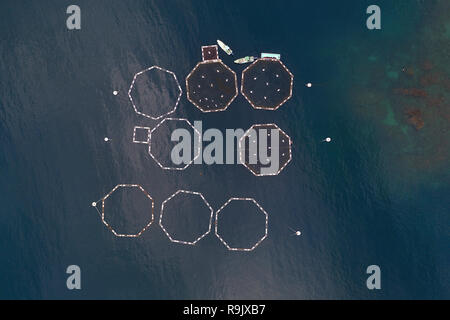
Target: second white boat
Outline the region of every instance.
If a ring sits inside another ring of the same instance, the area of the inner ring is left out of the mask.
[[[221,40],[217,40],[217,44],[219,45],[221,49],[225,51],[228,55],[232,55],[233,53],[229,46],[228,46],[223,42]]]

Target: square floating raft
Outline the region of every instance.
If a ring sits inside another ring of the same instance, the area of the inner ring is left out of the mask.
[[[202,46],[202,59],[203,61],[208,60],[218,60],[219,58],[217,45],[212,45],[208,46]]]

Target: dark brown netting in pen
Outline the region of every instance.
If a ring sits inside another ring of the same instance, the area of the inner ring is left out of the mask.
[[[272,58],[262,58],[257,60],[243,71],[242,76],[241,91],[244,96],[252,106],[254,108],[259,109],[276,110],[292,96],[293,80],[293,75],[280,60]]]
[[[202,52],[205,60],[197,64],[195,68],[190,72],[186,79],[187,99],[203,112],[223,111],[228,107],[238,94],[237,83],[237,78],[235,72],[228,67],[219,59],[206,60],[205,54],[209,57],[205,48]],[[211,57],[216,57],[212,53]]]
[[[241,137],[239,144],[240,159],[241,163],[255,175],[257,176],[274,175],[278,175],[292,159],[291,146],[292,142],[289,136],[275,124],[255,124]],[[272,172],[262,171],[263,168],[267,168],[271,165],[264,162],[266,160],[260,158],[261,152],[260,154],[261,139],[266,138],[266,149],[267,155],[269,159],[274,152],[278,152],[278,167]],[[272,130],[276,130],[278,133],[278,145],[272,145],[271,136]],[[263,136],[263,129],[267,130]]]

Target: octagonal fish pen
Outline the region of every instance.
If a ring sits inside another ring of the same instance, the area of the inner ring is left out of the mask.
[[[241,89],[241,93],[252,106],[254,109],[276,110],[292,97],[293,83],[293,75],[289,70],[279,59],[266,57],[257,60],[245,69],[242,74]]]
[[[188,75],[186,79],[186,83],[187,99],[199,109],[203,112],[210,112],[225,111],[238,94],[237,78],[236,73],[232,70],[219,59],[218,53],[218,49],[216,45],[202,47],[202,61],[198,63]]]
[[[250,171],[256,176],[269,176],[278,175],[287,165],[292,159],[292,141],[288,134],[287,134],[274,123],[268,124],[256,124],[250,127],[239,140],[239,152],[240,162]],[[273,166],[272,159],[276,159],[275,168]],[[265,154],[265,158],[261,157]]]

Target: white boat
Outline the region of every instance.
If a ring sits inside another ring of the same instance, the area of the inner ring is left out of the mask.
[[[221,49],[225,51],[228,55],[232,55],[233,53],[231,49],[226,44],[220,40],[217,40],[217,44],[219,45]]]
[[[254,61],[256,57],[252,56],[247,56],[239,59],[236,59],[234,62],[237,64],[244,64],[249,63]]]

